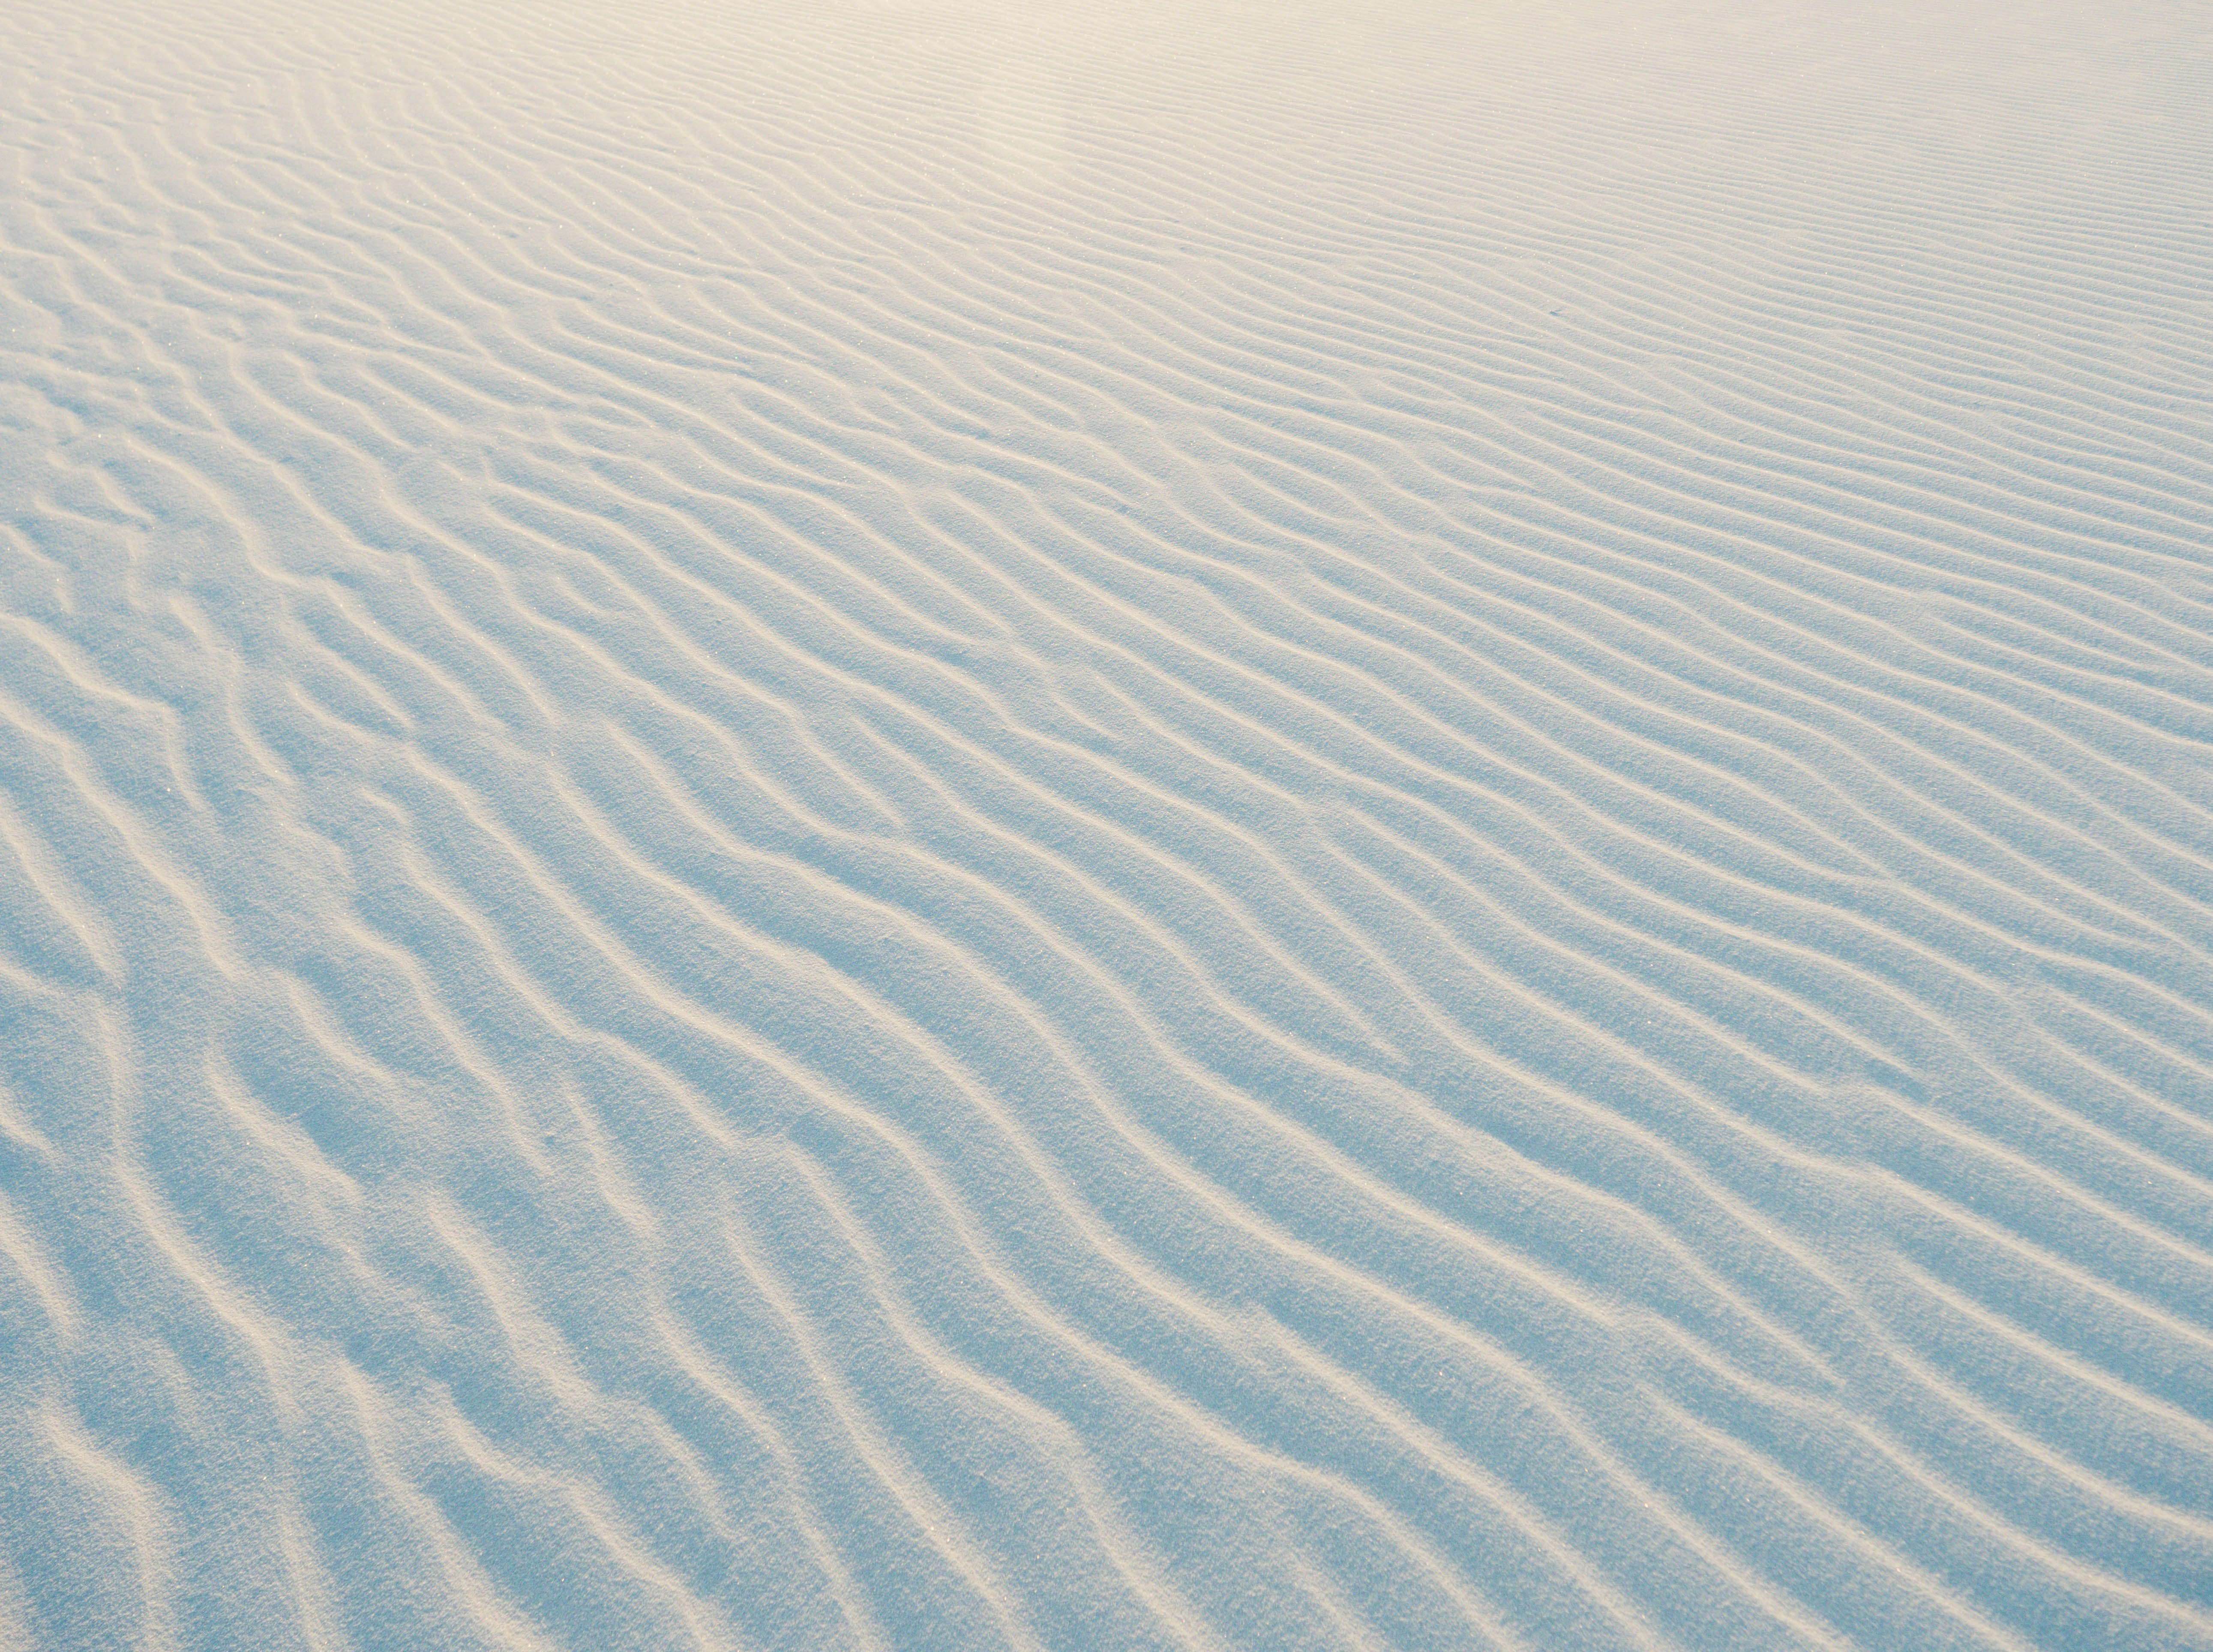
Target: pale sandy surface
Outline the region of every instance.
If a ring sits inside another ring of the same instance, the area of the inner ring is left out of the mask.
[[[2213,72],[2202,5],[1954,3],[769,8],[306,0],[292,6],[20,0],[0,9],[0,1644],[46,1649],[871,1648],[2187,1649],[2213,1646]]]

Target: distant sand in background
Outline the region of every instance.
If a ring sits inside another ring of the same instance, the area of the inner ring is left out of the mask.
[[[31,1649],[2213,1649],[2213,37],[2202,4],[1929,3],[830,5],[18,1],[0,13],[0,1646]]]

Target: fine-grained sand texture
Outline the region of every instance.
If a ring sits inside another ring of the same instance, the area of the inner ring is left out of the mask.
[[[2213,39],[2202,3],[1916,2],[995,5],[19,0],[0,9],[0,1646],[30,1649],[2213,1649]]]

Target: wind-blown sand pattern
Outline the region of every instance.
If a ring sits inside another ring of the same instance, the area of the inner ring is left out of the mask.
[[[987,8],[26,2],[0,27],[0,1643],[43,1648],[2213,1648],[2213,51],[2194,5],[1917,4]]]

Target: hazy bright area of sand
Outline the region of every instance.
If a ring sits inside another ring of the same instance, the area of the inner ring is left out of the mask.
[[[964,4],[17,0],[0,9],[0,1649],[2213,1649],[2213,35],[2202,0]]]

